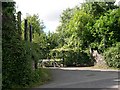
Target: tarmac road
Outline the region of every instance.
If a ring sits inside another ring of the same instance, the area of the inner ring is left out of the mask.
[[[118,72],[120,71],[116,70],[105,70],[97,69],[81,68],[50,68],[53,78],[52,76],[52,81],[51,81],[46,84],[39,87],[37,88],[120,88],[120,86],[117,84],[120,84],[120,78],[118,78]]]

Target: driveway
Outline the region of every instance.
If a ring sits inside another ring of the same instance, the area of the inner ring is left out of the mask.
[[[120,71],[116,70],[111,70],[99,69],[83,68],[48,68],[51,70],[52,76],[52,81],[51,81],[46,84],[39,87],[37,88],[116,88],[120,87],[117,85],[120,83],[120,79],[118,77],[118,72]]]

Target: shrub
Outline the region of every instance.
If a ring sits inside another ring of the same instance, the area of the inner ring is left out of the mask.
[[[5,48],[3,48],[3,53],[4,51],[3,56],[3,88],[11,88],[13,84],[14,87],[14,83],[15,84],[23,86],[26,86],[26,84],[30,85],[29,84],[31,80],[32,72],[32,64],[31,60],[30,51],[28,47],[27,48],[26,43],[23,42],[21,43],[17,41],[18,42],[14,41],[16,42],[9,43],[7,46],[7,43],[5,44],[4,45]]]
[[[70,51],[66,53],[65,58],[65,64],[68,66],[90,66],[92,62],[90,58],[87,53],[83,52],[80,52],[76,51],[78,52],[71,51],[70,53]]]
[[[114,46],[108,49],[104,54],[104,58],[106,62],[109,67],[120,68],[120,42],[118,43]]]
[[[64,57],[65,62],[63,63],[67,66],[75,66],[76,62],[75,53],[72,51],[67,52],[63,53],[65,54]]]
[[[2,4],[2,23],[3,21],[2,26],[2,54],[3,52],[2,57],[2,77],[3,75],[2,80],[2,89],[8,90],[14,86],[15,84],[19,85],[24,86],[27,84],[29,84],[29,82],[31,79],[32,74],[31,69],[31,61],[30,57],[31,58],[29,49],[26,45],[27,43],[21,41],[20,38],[20,34],[18,34],[18,31],[16,27],[16,20],[15,13],[15,9],[14,4],[16,3],[10,2],[5,2],[3,3]]]
[[[17,29],[16,26],[17,21],[15,15],[15,3],[11,2],[3,2],[2,5],[2,90],[10,90],[11,88],[15,88],[20,87],[20,88],[28,86],[34,83],[35,83],[41,79],[43,78],[41,77],[40,79],[40,75],[44,74],[45,76],[46,72],[42,73],[38,73],[41,71],[36,71],[39,69],[33,70],[32,61],[34,60],[37,64],[37,60],[42,57],[38,57],[41,56],[40,51],[41,53],[43,52],[38,50],[41,49],[38,47],[39,45],[34,44],[27,41],[23,41],[20,39],[21,35],[22,34],[19,34]]]
[[[86,52],[78,52],[78,61],[77,61],[80,66],[90,66],[92,63],[92,61],[89,56]]]

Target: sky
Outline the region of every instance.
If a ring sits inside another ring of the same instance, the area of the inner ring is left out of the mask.
[[[40,19],[43,20],[44,24],[46,27],[47,28],[43,31],[47,32],[49,31],[51,32],[55,32],[56,28],[59,24],[60,18],[60,14],[61,16],[62,11],[68,8],[72,8],[76,6],[77,5],[81,5],[79,4],[83,2],[83,0],[14,0],[16,3],[16,9],[17,11],[21,11],[22,15],[22,19],[26,17],[27,14],[33,15],[34,14],[38,14]]]
[[[81,5],[79,4],[84,2],[84,0],[14,0],[16,3],[16,9],[17,11],[21,11],[22,13],[22,19],[26,17],[27,14],[33,15],[34,14],[38,14],[40,19],[43,20],[44,24],[47,27],[43,30],[47,33],[48,31],[53,32],[55,32],[56,29],[59,24],[60,18],[60,16],[63,11],[64,10],[68,8],[72,8],[76,6],[77,5]],[[120,0],[116,0],[117,2],[120,1]]]

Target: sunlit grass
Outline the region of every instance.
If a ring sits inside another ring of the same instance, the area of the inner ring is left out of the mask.
[[[116,70],[120,70],[120,68],[108,67],[110,66],[104,65],[96,65],[91,68],[98,69],[111,69]]]
[[[39,76],[39,80],[37,82],[30,84],[32,85],[27,86],[27,88],[40,87],[38,86],[42,85],[51,80],[51,73],[49,69],[41,68],[40,68],[36,70],[36,72]]]

